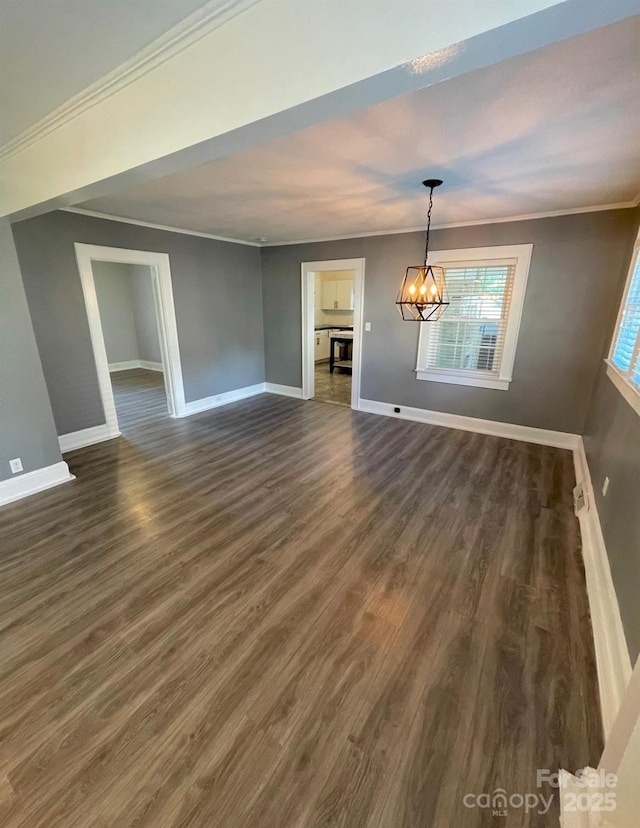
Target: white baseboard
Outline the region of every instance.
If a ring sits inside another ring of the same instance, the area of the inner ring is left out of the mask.
[[[133,360],[113,363],[109,363],[109,372],[111,373],[135,369],[143,369],[161,372],[163,372],[163,365],[161,363],[137,359],[139,360]]]
[[[139,360],[139,367],[143,369],[159,372],[163,373],[163,367],[162,363],[149,361],[145,360]]]
[[[122,371],[135,369],[140,367],[140,360],[130,360],[121,362],[109,363],[109,372],[112,373]]]
[[[62,435],[59,435],[58,439],[61,452],[64,453],[115,438],[120,436],[120,431],[114,432],[105,424]]]
[[[576,802],[580,802],[580,795],[587,791],[589,795],[606,793],[606,789],[600,790],[598,784],[599,777],[597,771],[590,767],[582,768],[583,778],[589,779],[589,786],[585,788],[584,782],[578,780],[577,776],[565,770],[560,770],[560,784],[559,788],[560,808],[560,828],[604,828],[604,824],[601,819],[602,812],[598,810],[589,808],[588,801],[586,807],[580,808],[576,807]],[[604,798],[601,802],[607,802]]]
[[[294,398],[302,398],[302,389],[297,387],[267,383],[259,383],[254,385],[186,403],[184,411],[180,416],[186,416],[208,410],[266,392]]]
[[[302,388],[291,386],[265,382],[264,387],[265,392],[284,396],[293,398],[302,399]]]
[[[187,416],[218,407],[256,395],[264,392],[264,383],[258,383],[258,384],[242,388],[201,399],[185,403],[184,411],[180,416]]]
[[[4,505],[29,496],[69,481],[75,479],[70,473],[66,462],[62,461],[55,464],[5,480],[0,481],[0,505]]]
[[[632,673],[632,666],[623,628],[619,607],[610,569],[609,562],[594,495],[592,482],[582,438],[574,452],[576,481],[583,484],[587,503],[578,515],[581,529],[584,565],[595,647],[602,717],[606,742],[619,709]]]
[[[361,398],[358,402],[358,410],[363,412],[389,416],[423,423],[523,441],[573,450],[577,447],[580,441],[579,435],[464,416],[401,405],[400,406]],[[400,408],[399,412],[394,412],[394,407]]]

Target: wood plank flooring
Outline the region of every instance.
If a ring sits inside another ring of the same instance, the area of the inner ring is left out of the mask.
[[[351,407],[351,387],[352,379],[351,374],[344,371],[340,368],[336,367],[332,375],[329,371],[329,362],[320,362],[315,364],[314,375],[315,380],[314,399],[316,401],[345,405]]]
[[[464,794],[536,792],[536,768],[577,768],[597,762],[602,747],[593,652],[578,529],[571,507],[572,457],[566,451],[352,412],[348,409],[264,395],[178,421],[167,417],[161,376],[139,371],[113,376],[123,438],[68,454],[76,481],[0,510],[0,824],[3,828],[106,827],[279,828],[329,826],[392,828],[474,828],[478,826],[551,826],[557,824],[557,805],[546,816],[511,807],[506,817],[463,805]]]

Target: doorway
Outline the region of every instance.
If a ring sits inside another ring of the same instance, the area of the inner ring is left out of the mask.
[[[364,258],[302,263],[302,351],[303,399],[310,399],[358,408],[359,399],[364,276]]]
[[[137,426],[168,416],[168,403],[164,381],[164,366],[161,349],[151,266],[108,261],[92,260],[92,269],[119,428],[125,435]]]
[[[184,416],[185,403],[169,262],[166,254],[80,244],[76,242],[75,248],[87,312],[100,390],[109,438],[119,436],[122,427],[129,428],[148,417],[168,415],[172,417]]]

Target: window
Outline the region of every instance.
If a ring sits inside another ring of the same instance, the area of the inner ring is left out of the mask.
[[[609,358],[607,373],[616,386],[631,405],[640,413],[640,234],[635,245],[629,274],[616,326]]]
[[[429,261],[444,268],[450,304],[438,321],[420,323],[420,329],[416,375],[421,380],[468,385],[501,390],[509,390],[530,261],[533,245],[521,245],[432,252]]]

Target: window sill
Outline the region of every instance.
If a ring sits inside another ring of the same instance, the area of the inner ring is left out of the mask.
[[[461,374],[431,371],[423,371],[416,369],[416,378],[419,380],[476,387],[497,390],[507,391],[510,385],[511,379],[502,379],[494,377],[488,377],[479,375]]]
[[[607,375],[613,384],[635,411],[640,415],[640,392],[630,383],[610,360],[605,360],[607,366],[606,371]]]

